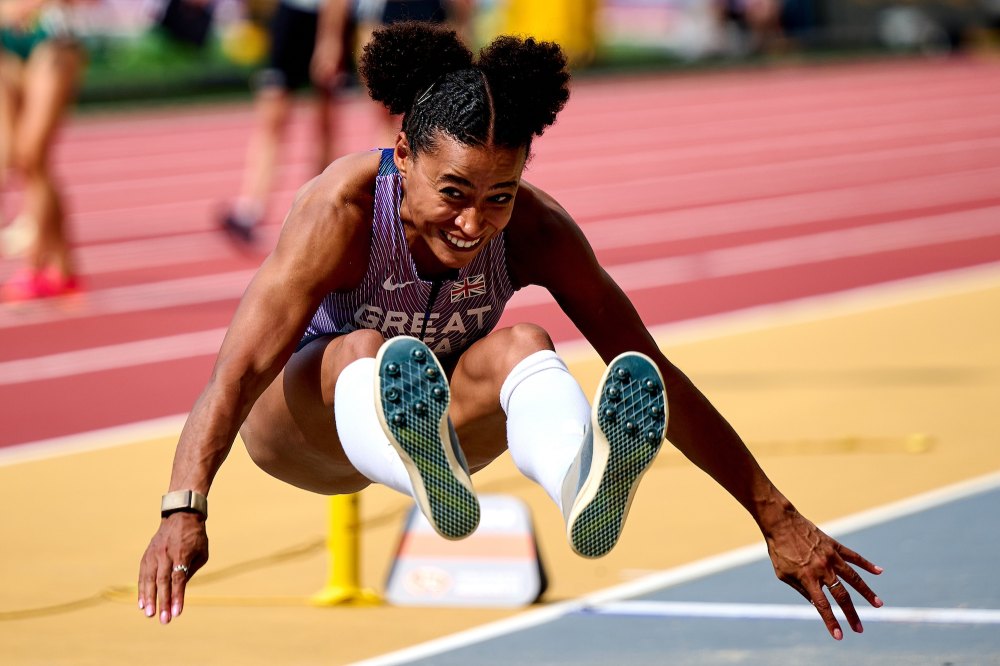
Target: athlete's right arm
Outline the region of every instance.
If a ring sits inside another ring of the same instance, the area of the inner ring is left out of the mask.
[[[262,265],[245,292],[224,339],[209,382],[197,400],[182,431],[174,457],[169,490],[194,490],[207,496],[212,481],[229,452],[239,428],[259,396],[276,377],[293,352],[302,333],[325,293],[352,285],[358,269],[368,263],[351,259],[367,252],[368,233],[364,226],[372,211],[368,186],[376,168],[368,154],[344,157],[299,191],[275,249]],[[208,559],[208,542],[202,515],[180,512],[163,518],[141,561],[138,584],[138,604],[149,618],[157,614],[164,625],[182,612],[186,582]]]

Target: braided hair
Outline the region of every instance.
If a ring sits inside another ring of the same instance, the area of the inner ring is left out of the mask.
[[[500,36],[479,52],[477,60],[454,31],[442,26],[419,22],[401,22],[377,29],[363,51],[359,69],[372,99],[383,104],[392,114],[404,114],[402,128],[415,155],[433,148],[440,131],[465,145],[530,149],[531,141],[553,123],[569,97],[566,57],[556,43]]]

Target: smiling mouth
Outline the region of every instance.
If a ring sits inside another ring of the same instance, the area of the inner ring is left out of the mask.
[[[443,231],[441,233],[442,238],[452,247],[459,250],[469,250],[475,248],[482,242],[482,238],[471,240],[465,240]]]

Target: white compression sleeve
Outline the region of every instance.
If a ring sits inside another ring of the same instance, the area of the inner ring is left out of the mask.
[[[378,420],[375,403],[375,377],[376,371],[374,358],[363,358],[353,362],[343,369],[335,385],[334,408],[336,428],[345,453],[350,461],[359,472],[372,481],[380,483],[412,497],[412,486],[402,461],[384,433]]]
[[[561,509],[563,481],[570,466],[582,447],[591,435],[591,411],[589,403],[581,388],[564,363],[553,350],[543,350],[529,356],[516,365],[501,387],[500,400],[507,417],[508,448],[518,469],[541,486]]]

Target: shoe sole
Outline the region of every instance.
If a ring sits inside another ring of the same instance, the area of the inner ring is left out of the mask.
[[[604,373],[592,406],[593,455],[588,477],[582,485],[567,520],[567,536],[574,551],[583,557],[596,558],[607,554],[618,541],[639,482],[659,452],[665,435],[668,416],[662,377],[656,365],[646,355],[630,352],[615,358]]]
[[[397,337],[385,343],[376,356],[378,374],[376,382],[378,417],[384,431],[403,462],[413,486],[416,502],[434,529],[445,538],[453,540],[468,536],[477,528],[480,518],[480,507],[469,476],[451,443],[451,430],[447,415],[450,402],[450,390],[445,373],[433,353],[417,338]]]

